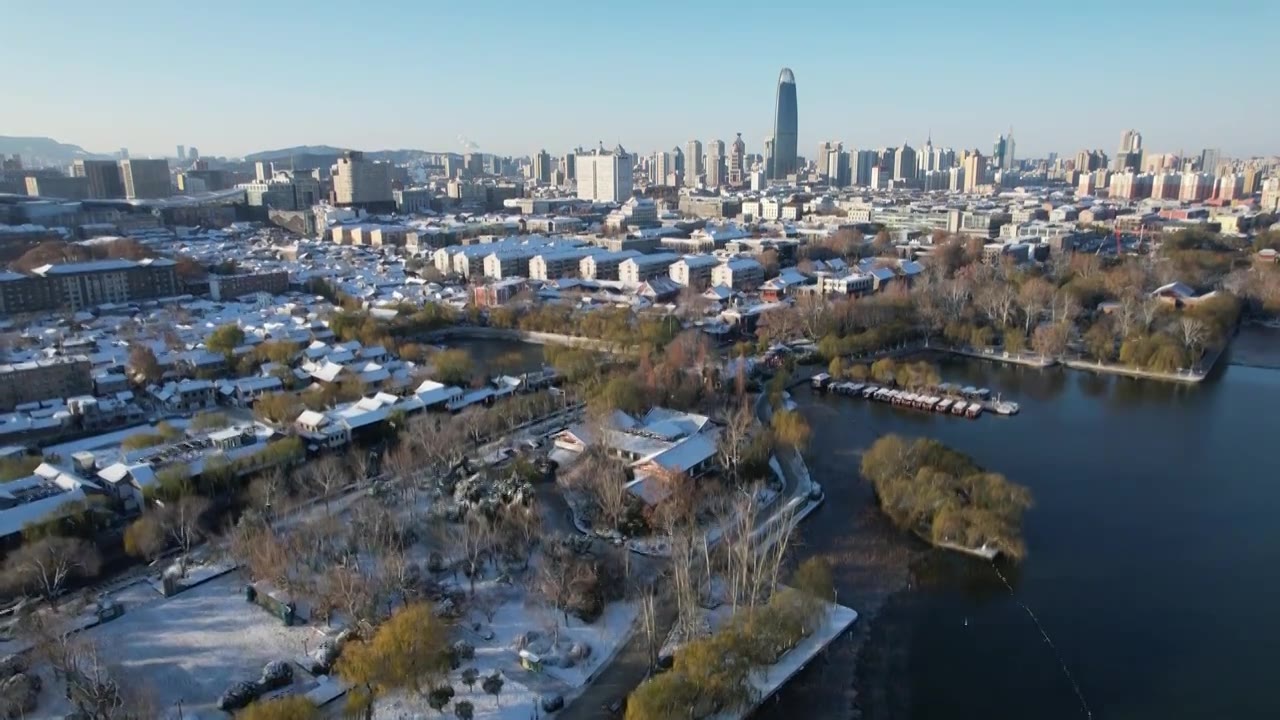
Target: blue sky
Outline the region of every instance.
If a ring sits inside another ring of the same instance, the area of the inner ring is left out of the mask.
[[[1150,152],[1173,152],[1217,146],[1230,156],[1280,153],[1270,42],[1280,10],[1277,0],[1016,2],[963,1],[585,2],[562,1],[370,2],[215,0],[211,3],[0,0],[6,30],[0,43],[0,67],[5,67],[0,135],[45,135],[104,153],[126,145],[135,155],[171,153],[176,144],[197,145],[203,153],[231,155],[296,144],[461,150],[460,134],[490,153],[528,154],[543,146],[554,153],[601,140],[643,152],[743,133],[749,152],[759,152],[771,126],[775,83],[781,66],[791,66],[798,80],[801,155],[812,156],[819,141],[836,139],[856,148],[923,142],[930,129],[936,144],[989,149],[996,134],[1014,126],[1019,157],[1097,147],[1113,153],[1124,128],[1139,128]]]

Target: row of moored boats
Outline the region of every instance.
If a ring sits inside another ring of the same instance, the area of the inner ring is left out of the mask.
[[[987,406],[981,401],[896,389],[872,383],[848,382],[831,382],[830,376],[824,373],[813,377],[812,382],[814,388],[837,394],[883,402],[896,406],[971,418],[979,418]],[[995,402],[990,405],[998,414],[1011,415],[1019,411],[1017,404],[1010,402]]]

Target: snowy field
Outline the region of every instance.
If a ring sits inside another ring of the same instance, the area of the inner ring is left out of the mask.
[[[553,636],[559,636],[555,646],[540,654],[549,660],[552,655],[566,656],[570,646],[576,643],[584,643],[590,647],[590,656],[571,667],[556,667],[545,661],[542,673],[564,684],[566,692],[583,686],[627,639],[639,613],[639,604],[634,602],[616,602],[606,605],[603,615],[590,625],[571,615],[567,628],[562,614],[543,607],[530,606],[518,601],[504,603],[497,608],[491,624],[484,618],[477,619],[494,634],[492,640],[486,641],[469,636],[465,639],[476,644],[477,661],[501,667],[519,666],[519,655],[513,644],[517,637],[529,631],[537,631],[548,644]]]
[[[478,682],[471,691],[462,683],[460,677],[455,674],[450,681],[456,692],[454,702],[464,700],[474,704],[474,720],[527,720],[547,715],[537,706],[539,696],[505,675],[502,691],[498,697],[484,693]],[[428,720],[432,718],[454,718],[453,703],[446,707],[443,715],[430,708],[425,698],[402,694],[397,694],[379,701],[375,709],[374,720]],[[476,666],[483,676],[492,674],[493,668],[482,665]]]
[[[153,694],[163,711],[175,714],[179,702],[186,718],[227,717],[216,709],[217,699],[233,681],[257,679],[264,664],[272,660],[291,660],[317,645],[321,637],[311,627],[285,627],[279,619],[244,599],[243,582],[231,573],[168,599],[161,598],[140,607],[127,605],[125,615],[85,632],[118,671],[142,680],[146,690]],[[295,667],[295,686],[307,677]]]

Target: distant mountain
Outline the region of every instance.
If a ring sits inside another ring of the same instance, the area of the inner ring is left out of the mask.
[[[78,145],[62,143],[47,137],[28,137],[0,136],[0,155],[9,156],[15,154],[21,155],[25,165],[33,167],[45,165],[68,165],[77,159],[110,159],[111,156],[88,152]]]
[[[320,167],[326,163],[331,164],[348,149],[325,145],[303,145],[248,154],[244,158],[245,162],[268,161],[287,161],[292,159],[298,161],[298,167]],[[435,154],[428,151],[413,149],[365,151],[365,157],[374,160],[386,160],[398,163],[407,162],[428,154]]]

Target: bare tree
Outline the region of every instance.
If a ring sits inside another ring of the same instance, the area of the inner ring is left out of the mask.
[[[370,472],[372,468],[372,457],[369,451],[358,448],[352,448],[347,455],[347,461],[350,468],[351,478],[355,483],[363,483],[369,479]]]
[[[1053,297],[1054,289],[1048,282],[1040,278],[1033,278],[1023,283],[1018,294],[1018,306],[1022,311],[1024,319],[1024,331],[1029,337],[1035,325]]]
[[[162,517],[163,524],[169,535],[181,550],[180,567],[184,576],[186,572],[186,560],[192,548],[203,537],[199,523],[201,516],[210,508],[210,501],[200,496],[187,495],[167,506]]]
[[[1178,327],[1181,332],[1183,343],[1194,363],[1199,357],[1198,350],[1202,349],[1206,341],[1208,334],[1205,324],[1197,318],[1187,315],[1182,315],[1179,320]]]
[[[102,561],[96,548],[85,540],[56,536],[49,536],[23,545],[6,559],[0,582],[10,592],[35,591],[56,608],[58,597],[67,582],[78,577],[93,577],[99,570]]]
[[[755,423],[755,417],[749,405],[744,399],[738,403],[737,407],[729,412],[718,439],[718,454],[721,467],[735,482],[740,480],[739,469],[752,440],[752,433]]]
[[[310,464],[304,471],[305,480],[310,484],[315,492],[323,499],[326,515],[330,515],[330,505],[333,493],[345,485],[348,473],[342,463],[336,456],[328,455]]]
[[[474,596],[476,579],[483,569],[485,560],[493,545],[493,535],[492,528],[486,520],[472,514],[454,526],[451,535],[453,549],[460,554],[466,564],[465,573],[469,580],[469,595]]]
[[[975,301],[991,321],[999,327],[1007,325],[1010,320],[1017,303],[1017,294],[1013,287],[1001,278],[989,277],[975,294]]]
[[[79,639],[72,644],[71,667],[66,674],[67,696],[73,699],[79,711],[93,720],[147,720],[151,718],[160,717],[162,713],[154,694],[147,688],[132,683],[130,674],[108,664],[103,653],[91,642]]]
[[[1159,298],[1150,295],[1143,297],[1138,307],[1138,312],[1143,332],[1150,332],[1157,316],[1163,307],[1163,303]]]

